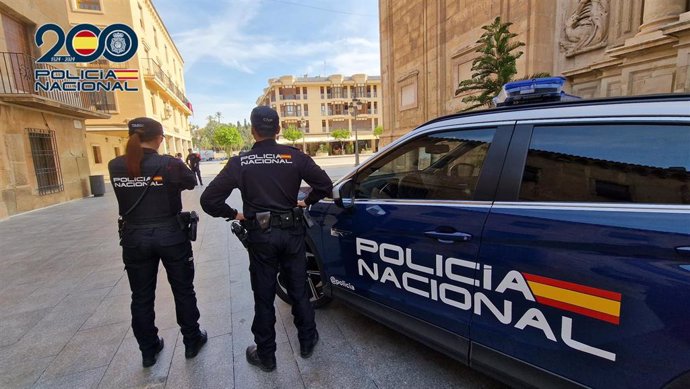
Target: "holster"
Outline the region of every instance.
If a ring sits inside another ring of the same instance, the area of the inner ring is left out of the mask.
[[[181,229],[186,232],[189,240],[191,241],[195,241],[197,237],[197,228],[199,220],[199,215],[194,211],[189,212],[180,212],[177,216],[177,220],[179,224]]]
[[[121,217],[119,217],[117,221],[118,231],[118,235],[121,240],[123,237],[125,225],[125,220]]]

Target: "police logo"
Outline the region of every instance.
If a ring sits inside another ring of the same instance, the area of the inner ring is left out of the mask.
[[[127,43],[122,32],[114,32],[110,40],[110,52],[117,55],[124,53],[127,49]]]

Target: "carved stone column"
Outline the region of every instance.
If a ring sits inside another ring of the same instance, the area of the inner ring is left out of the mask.
[[[664,25],[677,20],[679,15],[686,10],[686,0],[644,0],[643,23],[640,27],[640,33],[644,33],[653,31]]]

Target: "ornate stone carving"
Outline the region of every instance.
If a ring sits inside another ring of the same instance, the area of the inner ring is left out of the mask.
[[[561,48],[565,53],[566,57],[568,57],[584,52],[596,49],[607,45],[609,19],[609,0],[579,0],[576,8],[566,21],[560,43]]]

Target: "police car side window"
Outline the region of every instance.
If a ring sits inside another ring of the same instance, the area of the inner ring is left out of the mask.
[[[357,176],[355,192],[355,197],[362,199],[410,199],[433,200],[472,200],[482,166],[496,129],[482,129],[480,130],[457,130],[431,134],[415,139],[400,146],[380,158]]]
[[[679,204],[690,204],[690,125],[650,125],[602,124],[603,125],[546,126],[534,128],[521,185],[519,199],[525,201],[601,202]]]

